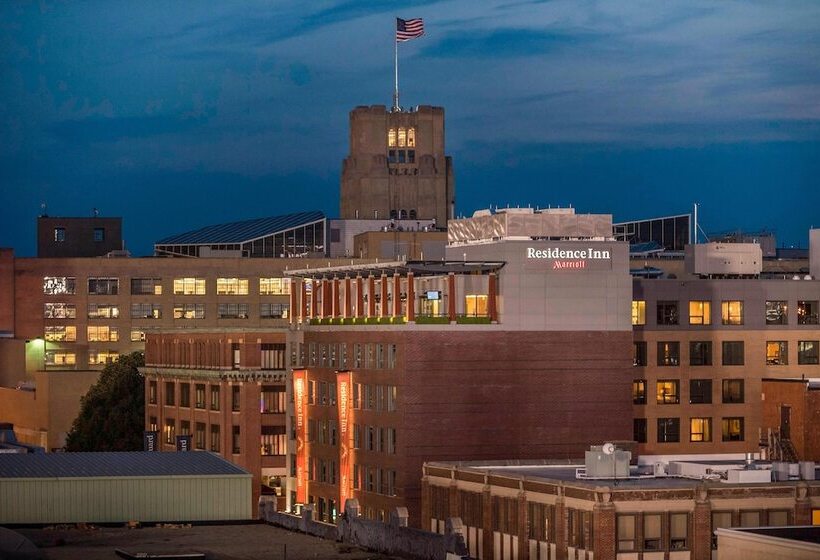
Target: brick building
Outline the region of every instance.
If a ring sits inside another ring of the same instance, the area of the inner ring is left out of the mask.
[[[37,256],[43,258],[97,257],[125,249],[122,234],[122,218],[118,217],[61,217],[39,216],[37,220]]]
[[[287,475],[287,430],[286,338],[285,329],[263,329],[220,329],[217,333],[204,330],[163,332],[149,336],[145,351],[146,364],[142,371],[146,378],[145,391],[145,416],[146,430],[158,432],[160,451],[176,451],[176,436],[191,436],[191,449],[213,451],[241,466],[253,475],[253,504],[257,503],[260,493],[260,483],[277,491],[279,509],[285,508],[284,479]]]
[[[820,379],[814,378],[787,379],[765,378],[762,381],[761,425],[768,448],[773,450],[774,459],[795,461],[800,460],[820,462],[820,396]]]
[[[454,459],[495,460],[511,455],[524,459],[577,457],[592,441],[630,439],[632,417],[629,404],[631,327],[629,320],[631,289],[626,245],[606,238],[612,227],[608,216],[575,215],[571,212],[510,212],[473,220],[452,220],[445,261],[406,261],[292,270],[291,314],[296,428],[296,479],[291,481],[296,503],[314,503],[319,518],[332,520],[348,496],[357,498],[366,517],[383,519],[393,506],[408,506],[411,525],[420,524],[420,472],[424,461]],[[603,416],[607,422],[588,421]]]
[[[711,480],[679,477],[653,477],[651,468],[632,467],[631,478],[602,480],[578,478],[585,465],[537,463],[517,460],[492,462],[437,462],[424,465],[422,484],[422,521],[425,529],[443,533],[446,518],[459,517],[463,524],[470,556],[482,560],[553,560],[557,559],[602,560],[712,560],[717,542],[713,532],[720,528],[801,525],[810,525],[814,512],[820,513],[820,482],[799,480],[778,482],[726,482],[713,473],[724,472],[731,478],[746,476],[745,465],[718,461],[678,461],[677,466],[691,473],[711,473]],[[768,471],[752,471],[766,479]]]

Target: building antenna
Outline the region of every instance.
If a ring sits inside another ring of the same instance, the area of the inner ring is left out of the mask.
[[[698,231],[700,231],[707,242],[709,242],[708,236],[705,232],[700,226],[698,220],[698,213],[699,203],[694,203],[694,244],[698,244]]]

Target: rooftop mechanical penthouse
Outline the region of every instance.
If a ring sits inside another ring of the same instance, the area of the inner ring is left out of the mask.
[[[420,524],[420,475],[424,461],[451,459],[490,460],[511,456],[528,459],[579,457],[591,442],[631,439],[630,395],[632,331],[630,316],[632,293],[627,244],[612,240],[611,216],[576,214],[571,210],[510,210],[451,221],[444,261],[406,261],[292,270],[291,310],[296,432],[296,476],[291,481],[299,503],[314,503],[319,517],[330,520],[342,509],[345,498],[357,498],[366,516],[383,519],[391,507],[408,506],[411,524]]]

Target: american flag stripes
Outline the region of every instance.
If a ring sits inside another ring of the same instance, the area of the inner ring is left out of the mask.
[[[424,26],[422,18],[407,19],[396,18],[396,41],[401,42],[422,36],[424,33]]]

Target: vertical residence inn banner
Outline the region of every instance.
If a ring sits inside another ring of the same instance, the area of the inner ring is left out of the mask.
[[[339,371],[337,375],[337,382],[339,430],[339,467],[340,471],[339,500],[339,511],[344,511],[346,501],[350,496],[350,457],[351,447],[350,442],[351,432],[350,428],[351,394],[351,371]]]
[[[306,417],[307,407],[307,370],[294,370],[293,374],[296,428],[296,472],[297,484],[296,501],[303,504],[307,503],[307,482],[306,461],[307,451],[306,447],[307,441],[307,421]]]

